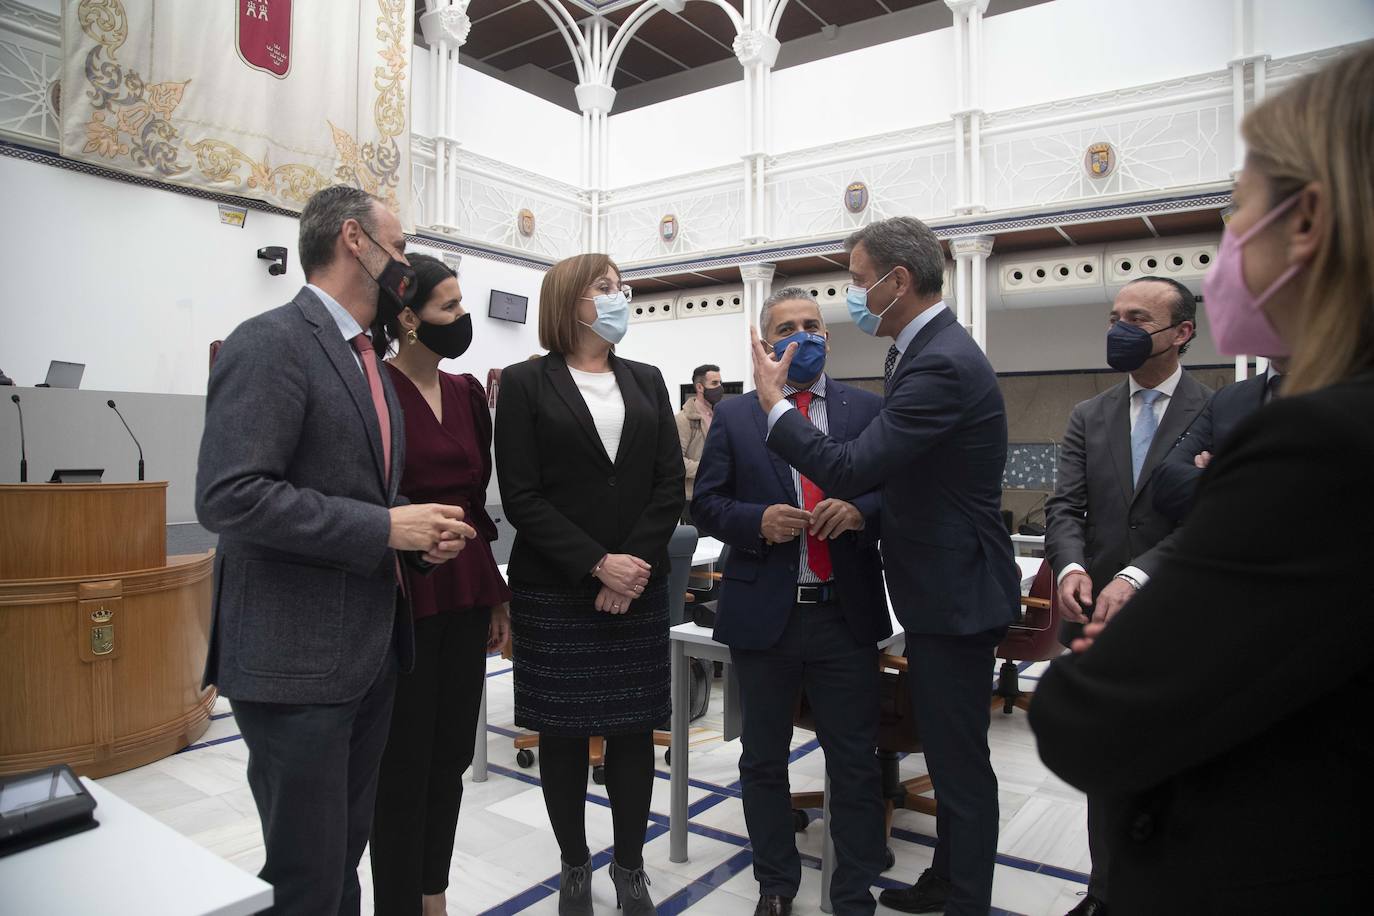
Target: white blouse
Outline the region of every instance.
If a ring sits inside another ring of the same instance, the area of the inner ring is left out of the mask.
[[[613,463],[616,458],[625,416],[624,402],[614,372],[590,373],[569,366],[568,369],[588,408],[607,454]]]

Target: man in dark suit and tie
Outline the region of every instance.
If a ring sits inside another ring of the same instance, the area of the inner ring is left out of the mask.
[[[691,514],[698,528],[730,545],[717,607],[715,639],[729,646],[741,691],[743,726],[740,768],[745,814],[760,894],[755,916],[787,916],[800,883],[801,865],[795,842],[788,776],[794,706],[799,690],[805,691],[824,753],[831,789],[832,834],[838,859],[830,894],[836,915],[871,914],[876,909],[870,888],[884,866],[884,810],[875,747],[879,721],[878,641],[892,633],[876,539],[880,501],[874,489],[846,501],[833,497],[766,448],[766,416],[754,391],[718,406],[698,467]],[[881,409],[879,396],[841,384],[823,373],[829,337],[818,305],[807,291],[794,286],[774,293],[762,306],[759,325],[769,346],[800,345],[783,393],[815,428],[842,442],[857,438]]]
[[[1152,481],[1154,507],[1168,519],[1180,524],[1191,509],[1198,480],[1218,449],[1241,422],[1279,394],[1283,375],[1287,370],[1287,357],[1272,358],[1266,372],[1219,389],[1156,469]]]
[[[396,671],[414,658],[409,608],[397,599],[400,560],[422,567],[451,560],[474,533],[456,506],[406,505],[396,492],[403,470],[405,436],[397,398],[366,331],[381,310],[398,313],[413,275],[404,259],[405,236],[395,216],[379,200],[355,188],[336,186],[314,194],[300,216],[299,257],[308,282],[291,302],[242,323],[226,340],[211,370],[195,500],[200,524],[220,535],[215,563],[215,598],[205,679],[228,698],[249,752],[248,779],[260,816],[267,855],[260,877],[274,886],[274,912],[294,914],[357,914],[360,906],[357,866],[369,834],[378,768],[388,731]]]
[[[795,347],[777,359],[755,337],[754,372],[760,407],[768,414],[770,448],[831,496],[848,500],[881,487],[881,546],[890,597],[905,633],[914,711],[938,803],[936,848],[932,865],[910,889],[883,891],[879,902],[904,912],[987,913],[990,903],[998,828],[997,780],[990,763],[987,739],[994,649],[1019,610],[1019,575],[999,509],[1007,443],[1005,407],[988,359],[941,301],[944,255],[932,231],[917,219],[900,217],[871,224],[849,238],[851,285],[846,300],[860,331],[894,338],[885,366],[886,397],[881,411],[861,434],[846,443],[822,432],[782,396]]]
[[[1126,381],[1074,407],[1061,447],[1056,491],[1047,503],[1046,556],[1057,577],[1061,614],[1065,617],[1062,638],[1067,645],[1090,619],[1107,619],[1120,610],[1160,566],[1162,541],[1173,531],[1174,522],[1154,509],[1152,476],[1173,444],[1201,412],[1212,392],[1183,370],[1179,358],[1195,335],[1196,299],[1185,286],[1169,278],[1143,277],[1126,285],[1114,299],[1107,339],[1108,363],[1130,375]],[[1093,869],[1087,895],[1072,911],[1073,916],[1105,916],[1108,904],[1107,810],[1105,800],[1088,797],[1088,830]]]

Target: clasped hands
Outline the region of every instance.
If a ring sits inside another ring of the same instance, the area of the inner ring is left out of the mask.
[[[859,510],[849,502],[837,499],[826,499],[819,502],[812,512],[787,504],[770,505],[764,512],[760,526],[760,534],[770,544],[786,543],[800,536],[803,530],[822,540],[834,539],[844,532],[861,530],[864,526],[864,520]]]
[[[465,547],[467,539],[477,536],[475,530],[463,521],[465,514],[461,507],[436,504],[396,506],[390,509],[390,532],[387,545],[396,550],[420,552],[426,563],[438,565],[453,559]]]
[[[1085,651],[1115,615],[1134,597],[1136,590],[1133,585],[1121,578],[1114,578],[1098,595],[1095,604],[1092,599],[1093,584],[1091,578],[1085,571],[1076,570],[1064,576],[1058,587],[1060,616],[1067,621],[1085,625],[1083,636],[1072,641],[1071,648],[1078,653]],[[1091,620],[1085,612],[1091,608]]]
[[[603,584],[595,600],[596,610],[613,614],[622,614],[629,611],[631,603],[642,595],[650,577],[651,566],[643,560],[630,554],[607,554],[593,570],[592,575]]]

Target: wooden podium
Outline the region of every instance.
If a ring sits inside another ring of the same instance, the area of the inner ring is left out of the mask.
[[[210,628],[213,553],[166,558],[166,482],[145,483],[0,485],[0,774],[20,772],[62,762],[82,775],[97,777],[129,769],[167,756],[195,741],[207,728],[216,692],[200,687]]]

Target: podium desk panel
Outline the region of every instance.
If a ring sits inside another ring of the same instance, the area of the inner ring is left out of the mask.
[[[166,564],[166,481],[131,483],[63,484],[34,483],[0,485],[0,581],[116,574],[162,567]]]

